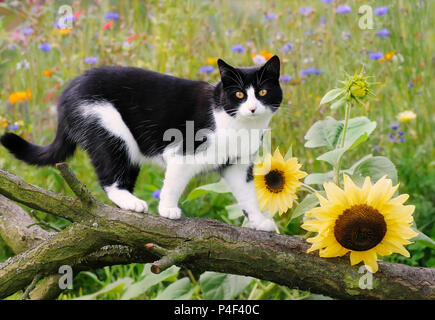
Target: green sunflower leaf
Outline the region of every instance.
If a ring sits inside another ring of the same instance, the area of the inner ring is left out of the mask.
[[[196,199],[202,196],[212,192],[221,193],[226,193],[231,192],[226,184],[223,180],[218,181],[220,182],[200,186],[192,190],[187,197],[186,200],[187,201]]]
[[[336,101],[330,106],[331,110],[335,110],[340,108],[341,107],[345,105],[346,101],[346,97],[344,97]]]
[[[312,173],[305,177],[304,183],[309,185],[318,184],[316,185],[321,185],[325,182],[330,181],[333,179],[333,171],[328,171],[330,172],[322,173]]]
[[[253,281],[253,278],[244,276],[229,274],[214,272],[205,272],[200,276],[199,283],[200,281],[200,286],[206,300],[227,300],[235,298],[242,291]]]
[[[339,96],[345,93],[345,90],[341,88],[337,88],[329,91],[324,95],[320,102],[320,105],[328,103],[334,100]]]
[[[380,179],[385,175],[392,180],[393,184],[394,185],[398,183],[398,179],[397,172],[395,165],[387,158],[382,156],[376,156],[374,157],[365,157],[365,159],[357,164],[353,169],[352,179],[360,180],[368,176],[371,177],[373,183]]]
[[[331,117],[328,117],[324,120],[318,121],[310,128],[305,136],[306,142],[304,147],[313,148],[325,146],[331,149],[336,149],[342,139],[344,124],[344,120],[338,121]],[[355,147],[361,143],[367,140],[376,127],[376,121],[371,121],[366,117],[357,117],[349,119],[344,144],[344,148],[348,150]]]
[[[343,124],[333,118],[328,116],[325,120],[316,121],[307,132],[305,136],[306,142],[305,147],[309,148],[313,148],[325,146],[334,149],[338,141],[339,135],[342,130]]]
[[[293,212],[291,218],[291,220],[304,214],[311,209],[315,207],[319,204],[319,201],[316,195],[316,194],[313,193],[306,196],[303,201],[300,202]],[[326,192],[322,191],[318,192],[318,193],[325,197],[326,196]]]
[[[155,297],[154,300],[189,300],[192,296],[195,290],[192,283],[188,277],[184,277],[171,284]]]
[[[419,241],[426,246],[431,248],[434,249],[435,249],[435,241],[431,238],[416,228],[414,227],[412,227],[413,230],[419,234],[415,237],[410,240],[413,241]]]

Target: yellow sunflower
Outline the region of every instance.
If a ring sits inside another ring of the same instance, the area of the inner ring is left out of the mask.
[[[277,148],[273,155],[268,154],[263,162],[256,164],[254,168],[254,182],[256,189],[260,207],[263,210],[268,209],[270,214],[275,214],[277,210],[281,216],[285,212],[293,206],[293,201],[297,198],[296,194],[296,190],[301,184],[300,180],[308,174],[300,170],[301,165],[295,157],[285,160]]]
[[[409,258],[409,253],[403,246],[412,243],[408,240],[418,235],[410,228],[413,220],[412,214],[415,208],[411,205],[402,205],[409,197],[406,193],[392,198],[399,185],[392,187],[392,181],[385,176],[372,185],[369,177],[366,177],[363,186],[359,189],[348,176],[344,174],[344,191],[333,182],[324,183],[327,199],[317,193],[321,205],[305,213],[307,219],[302,226],[305,230],[319,233],[314,237],[307,239],[312,245],[308,252],[319,249],[319,256],[324,257],[331,257],[342,256],[350,252],[351,266],[363,261],[370,271],[375,273],[378,269],[377,254],[386,256],[396,252]]]

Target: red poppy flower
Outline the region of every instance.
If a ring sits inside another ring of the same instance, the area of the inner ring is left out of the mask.
[[[104,30],[108,29],[114,24],[114,20],[112,20],[110,21],[101,28]]]

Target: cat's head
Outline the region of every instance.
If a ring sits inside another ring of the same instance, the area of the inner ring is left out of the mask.
[[[218,65],[221,77],[221,82],[222,90],[220,90],[219,104],[227,113],[233,117],[240,119],[257,119],[260,117],[270,117],[279,107],[282,101],[282,91],[279,83],[280,67],[280,59],[276,56],[272,56],[263,66],[259,67],[236,68],[231,66],[222,60],[218,59]]]

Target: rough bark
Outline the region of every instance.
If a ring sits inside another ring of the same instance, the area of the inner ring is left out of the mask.
[[[343,299],[435,299],[435,269],[413,267],[379,261],[379,271],[373,275],[373,289],[360,289],[359,282],[362,275],[358,272],[359,266],[350,267],[348,257],[329,259],[320,258],[316,253],[306,254],[308,244],[300,237],[282,235],[233,226],[209,219],[187,218],[171,220],[150,214],[139,214],[110,207],[96,200],[75,177],[66,165],[62,164],[58,168],[79,199],[64,196],[36,187],[9,173],[0,170],[0,193],[13,200],[25,204],[29,207],[60,216],[74,222],[71,226],[37,244],[0,265],[0,297],[5,297],[29,285],[36,276],[49,277],[56,273],[60,265],[71,265],[76,270],[120,263],[143,262],[155,261],[152,268],[156,273],[173,264],[184,266],[200,271],[214,271],[251,276],[288,286]]]

